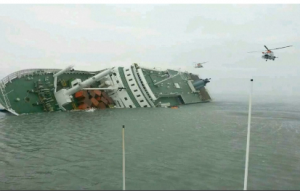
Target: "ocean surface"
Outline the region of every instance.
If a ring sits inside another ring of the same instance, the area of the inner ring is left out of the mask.
[[[49,190],[62,189],[66,190],[77,189],[122,190],[122,125],[125,125],[126,175],[126,190],[169,190],[230,189],[239,190],[243,189],[244,179],[246,141],[248,110],[248,100],[234,101],[224,99],[209,103],[188,105],[177,109],[155,108],[125,109],[97,110],[93,112],[67,112],[45,113],[24,115],[17,117],[0,112],[0,189],[36,189]],[[252,109],[248,189],[263,190],[261,189],[282,190],[300,189],[300,109],[299,104],[289,103],[282,103],[278,99],[277,102],[253,102]]]

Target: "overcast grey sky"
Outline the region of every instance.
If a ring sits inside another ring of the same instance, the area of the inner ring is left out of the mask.
[[[249,91],[249,79],[253,77],[255,81],[254,88],[254,94],[258,96],[266,95],[273,96],[300,96],[300,40],[299,36],[300,24],[300,5],[192,5],[0,5],[0,55],[1,59],[0,70],[0,78],[20,69],[33,68],[63,68],[71,64],[76,64],[75,69],[98,70],[112,66],[127,66],[133,63],[138,63],[145,66],[177,69],[181,68],[197,74],[204,78],[213,78],[208,87],[211,94],[238,95],[246,95]],[[294,47],[273,51],[279,58],[274,61],[266,61],[262,59],[260,52],[248,54],[247,51],[264,51],[263,45],[273,48],[290,45]],[[193,69],[193,62],[209,61],[203,69]]]

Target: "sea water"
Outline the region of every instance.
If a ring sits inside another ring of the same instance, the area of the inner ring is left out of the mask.
[[[244,178],[248,109],[248,100],[236,101],[230,101],[225,99],[202,104],[197,104],[182,106],[178,109],[154,108],[97,110],[90,112],[57,112],[22,115],[17,117],[0,112],[0,189],[41,189],[46,190],[65,189],[84,189],[113,190],[122,189],[122,125],[125,125],[126,177],[126,189],[133,190],[172,190],[185,189],[189,190],[210,189],[243,189]],[[299,179],[300,175],[300,110],[298,106],[292,103],[283,103],[277,102],[259,103],[253,102],[252,113],[248,185],[248,189],[300,189]]]

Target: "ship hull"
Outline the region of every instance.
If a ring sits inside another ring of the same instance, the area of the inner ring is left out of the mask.
[[[27,113],[33,113],[59,111],[78,110],[83,110],[93,108],[99,109],[118,108],[158,107],[171,107],[186,104],[206,102],[211,100],[210,96],[205,87],[195,87],[192,85],[195,80],[201,81],[201,79],[195,79],[195,75],[189,73],[170,70],[159,70],[143,68],[135,64],[129,67],[119,67],[106,70],[91,72],[75,70],[71,71],[67,69],[62,70],[58,69],[34,69],[19,71],[9,75],[0,81],[0,102],[6,110],[16,115]]]

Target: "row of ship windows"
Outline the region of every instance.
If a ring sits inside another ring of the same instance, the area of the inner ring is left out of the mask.
[[[129,105],[130,108],[132,108],[132,105]],[[149,107],[146,105],[142,106],[145,107]]]
[[[136,84],[131,84],[131,86],[134,86]],[[116,80],[117,83],[119,83],[119,80]],[[129,79],[129,81],[132,81],[132,79]]]
[[[133,108],[132,105],[129,105],[130,108]],[[149,107],[146,105],[142,106],[145,107]]]
[[[137,92],[139,90],[135,89],[134,92]],[[131,74],[127,74],[127,76],[131,76]],[[130,81],[134,80],[132,79],[132,78],[128,80]],[[135,86],[135,84],[131,84],[131,86]],[[140,94],[136,96],[138,97],[142,96],[140,95]],[[144,102],[144,100],[140,100],[140,102]],[[127,100],[127,97],[124,97],[125,100]],[[132,105],[129,105],[130,108],[132,108]],[[129,69],[126,69],[126,71],[129,71]],[[144,105],[144,107],[147,107],[147,105]],[[119,83],[118,80],[117,83]]]
[[[141,83],[145,91],[150,99],[151,101],[152,99],[149,93],[145,87],[142,81],[141,82]]]
[[[120,108],[121,106],[121,105],[118,100],[117,102],[119,106]],[[132,105],[129,105],[130,108],[133,108]],[[142,106],[145,107],[149,107],[146,105]]]
[[[126,97],[123,98],[126,100],[128,100],[128,98]],[[145,101],[144,100],[140,100],[141,103]],[[139,95],[136,97],[140,97],[140,95]]]
[[[139,90],[135,89],[134,92],[137,92]],[[127,76],[130,76],[132,74],[127,74]],[[131,84],[131,86],[135,86],[135,84]],[[136,96],[138,97],[142,96],[140,95],[140,94]],[[140,100],[140,102],[144,102],[144,100]],[[126,69],[126,71],[129,71],[129,69]],[[131,79],[128,80],[131,81],[132,81],[132,77]],[[127,100],[126,96],[124,99]],[[145,107],[145,106],[144,105],[144,107]],[[147,107],[147,106],[146,105],[146,107]]]
[[[120,108],[121,106],[121,105],[118,100],[117,103],[119,106]],[[132,105],[129,105],[130,108],[133,108]],[[149,107],[146,105],[142,106],[145,107]],[[126,99],[127,99],[127,98],[126,97]]]
[[[127,74],[127,76],[131,76],[131,74]],[[129,71],[129,69],[126,69],[126,71]],[[131,81],[132,81],[132,77],[131,79],[128,80]],[[132,86],[133,86],[133,85],[132,84]]]

